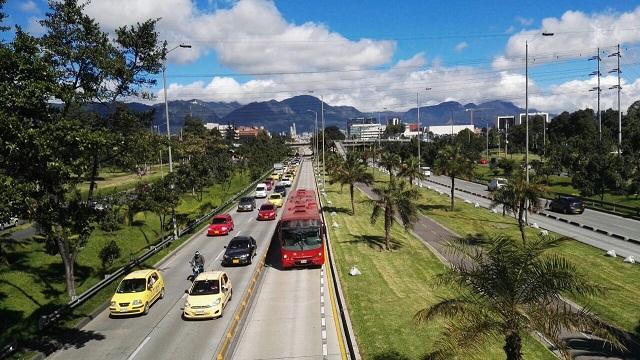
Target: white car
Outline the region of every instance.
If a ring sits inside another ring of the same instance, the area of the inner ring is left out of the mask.
[[[292,186],[291,179],[288,177],[284,177],[280,180],[280,184],[285,186],[286,187],[290,187]]]
[[[10,217],[9,222],[7,223],[0,223],[0,231],[10,227],[13,227],[18,225],[18,221],[19,221],[17,217]]]
[[[424,176],[430,177],[432,175],[431,168],[429,167],[421,167],[422,172]]]
[[[488,183],[487,190],[490,191],[494,191],[499,189],[505,185],[507,184],[507,180],[504,178],[493,178],[489,184]]]
[[[267,188],[266,184],[265,184],[261,183],[263,184],[258,184],[256,187],[254,197],[257,198],[266,198],[267,196]]]

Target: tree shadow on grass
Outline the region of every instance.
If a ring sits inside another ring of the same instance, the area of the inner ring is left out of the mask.
[[[418,206],[417,206],[420,211],[427,211],[425,212],[436,210],[447,210],[451,207],[449,205],[445,205],[439,204],[441,205],[433,204],[418,204]]]
[[[376,354],[372,357],[372,360],[409,360],[409,357],[406,356],[394,350],[389,350]]]
[[[27,343],[25,344],[27,348],[44,353],[45,355],[49,355],[59,350],[69,349],[73,348],[78,349],[83,347],[89,342],[95,340],[104,340],[106,336],[97,332],[65,327],[63,326],[54,325],[42,332],[40,336],[29,339]]]
[[[383,251],[385,250],[385,245],[384,236],[372,235],[352,235],[353,240],[343,241],[339,241],[342,243],[366,243],[369,247]],[[403,247],[402,243],[392,238],[391,238],[390,242],[391,250],[397,250]]]
[[[346,214],[350,215],[351,213],[351,211],[349,209],[341,207],[325,206],[324,208],[323,206],[323,211],[331,213],[331,212],[335,212],[338,214]]]

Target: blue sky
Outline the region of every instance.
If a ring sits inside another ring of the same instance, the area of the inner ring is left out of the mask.
[[[314,90],[314,94],[322,93],[331,104],[352,105],[371,111],[381,107],[403,110],[415,103],[415,93],[426,87],[433,89],[421,95],[426,104],[455,99],[463,103],[502,99],[522,104],[524,91],[524,39],[530,40],[531,79],[530,86],[533,106],[546,106],[550,111],[571,110],[591,105],[593,96],[587,91],[595,79],[587,76],[594,64],[587,62],[597,46],[604,46],[603,57],[614,50],[608,47],[622,41],[625,56],[623,60],[623,103],[629,103],[640,96],[640,60],[637,47],[640,40],[640,7],[631,1],[446,1],[307,1],[217,0],[93,0],[85,12],[97,18],[107,32],[118,26],[152,17],[162,17],[159,30],[170,43],[187,42],[195,46],[192,50],[179,49],[169,58],[168,73],[171,98],[248,102],[273,98],[280,99]],[[7,8],[11,21],[37,33],[36,20],[44,15],[46,4],[43,0],[9,0]],[[550,39],[535,35],[550,30],[557,34]],[[614,68],[609,57],[603,65],[603,73]],[[603,95],[603,101],[613,102],[610,91]],[[604,87],[609,85],[613,78],[608,78]]]

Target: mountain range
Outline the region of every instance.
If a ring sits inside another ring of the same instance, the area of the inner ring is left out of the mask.
[[[169,110],[170,126],[173,133],[180,130],[186,116],[191,115],[200,119],[205,123],[210,122],[240,126],[263,126],[272,132],[286,132],[294,122],[298,132],[313,131],[316,111],[318,116],[318,125],[321,126],[321,112],[322,104],[319,98],[308,95],[300,95],[280,101],[272,100],[260,102],[254,102],[244,105],[238,103],[212,102],[197,100],[177,100],[169,102]],[[474,122],[478,127],[494,121],[497,116],[517,116],[525,110],[509,102],[495,100],[479,104],[468,103],[464,105],[454,101],[444,102],[436,105],[420,107],[420,119],[423,126],[438,125],[461,124],[470,124],[472,109]],[[417,107],[404,112],[387,111],[378,113],[363,112],[351,106],[334,106],[324,103],[324,117],[326,126],[336,125],[341,128],[346,128],[348,119],[360,117],[380,117],[382,124],[392,117],[400,117],[404,123],[417,123]],[[164,103],[149,105],[138,103],[127,103],[133,111],[144,111],[155,110],[153,123],[161,130],[166,126]],[[530,109],[530,113],[538,110]]]

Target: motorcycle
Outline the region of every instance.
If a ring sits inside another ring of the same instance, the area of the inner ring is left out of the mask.
[[[189,262],[192,268],[192,270],[191,281],[195,280],[195,279],[200,273],[204,272],[204,265],[202,264],[196,264],[192,261]]]

